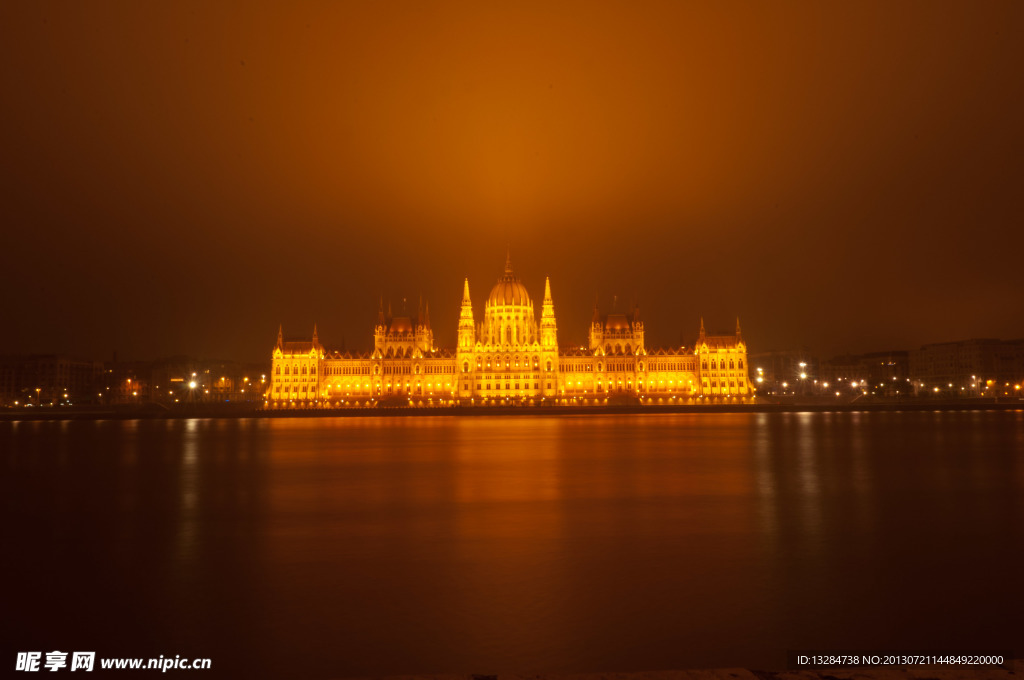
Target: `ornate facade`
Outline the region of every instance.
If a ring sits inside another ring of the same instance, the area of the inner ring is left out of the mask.
[[[587,347],[560,348],[550,280],[546,280],[539,323],[533,301],[507,259],[504,273],[490,291],[480,323],[475,320],[468,279],[464,283],[455,351],[435,347],[428,309],[422,306],[415,317],[385,314],[382,302],[374,332],[374,349],[367,353],[328,351],[319,342],[315,325],[311,340],[285,341],[280,328],[273,352],[270,386],[266,396],[268,408],[335,408],[359,405],[532,404],[674,403],[747,400],[753,393],[747,371],[747,350],[737,321],[735,335],[709,336],[702,322],[695,347],[647,348],[638,307],[627,313],[603,313],[595,306]]]

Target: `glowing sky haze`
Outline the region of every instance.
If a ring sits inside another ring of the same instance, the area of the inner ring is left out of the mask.
[[[0,7],[1,132],[6,177],[0,186],[5,320],[0,352],[58,351],[100,358],[187,354],[261,360],[268,358],[280,322],[288,335],[309,334],[315,321],[327,346],[368,349],[380,295],[398,308],[428,299],[438,344],[453,346],[463,278],[468,276],[478,316],[511,246],[514,267],[539,306],[545,275],[550,275],[562,344],[583,342],[596,295],[603,308],[640,301],[650,345],[692,342],[702,313],[711,331],[730,331],[739,315],[752,351],[807,345],[824,353],[912,348],[926,341],[1023,336],[1024,42],[1024,4],[1019,2],[715,3],[414,3],[7,3]]]

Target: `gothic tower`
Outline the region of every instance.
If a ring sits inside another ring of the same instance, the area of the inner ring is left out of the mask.
[[[546,397],[553,397],[557,395],[558,381],[558,355],[557,326],[550,286],[550,279],[546,277],[540,329],[541,361],[541,394]]]
[[[472,388],[471,383],[474,376],[475,365],[473,353],[476,342],[476,334],[469,288],[468,278],[465,279],[458,326],[458,342],[456,350],[456,369],[458,385],[457,391],[460,398],[469,398],[472,394]]]

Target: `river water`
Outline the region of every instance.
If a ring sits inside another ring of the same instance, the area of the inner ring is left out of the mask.
[[[270,419],[0,423],[0,534],[3,577],[1,664],[13,663],[16,651],[89,650],[101,657],[210,657],[216,675],[336,677],[419,673],[588,672],[735,666],[782,669],[789,649],[1016,649],[1024,640],[1024,412],[709,414],[537,417]]]

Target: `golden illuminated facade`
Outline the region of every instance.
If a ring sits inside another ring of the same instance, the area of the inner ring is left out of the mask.
[[[747,352],[737,320],[736,335],[708,336],[701,321],[697,343],[691,348],[648,349],[644,339],[644,326],[637,307],[630,312],[601,314],[595,305],[587,347],[559,348],[550,280],[546,280],[539,323],[533,302],[507,259],[503,275],[493,287],[484,305],[483,321],[475,323],[468,278],[464,283],[455,351],[436,348],[427,308],[421,306],[416,317],[386,315],[382,303],[374,331],[374,349],[368,353],[326,351],[319,342],[315,325],[311,341],[285,342],[280,330],[273,352],[268,406],[272,408],[333,408],[357,405],[537,404],[670,403],[744,401],[753,395],[747,371]]]

